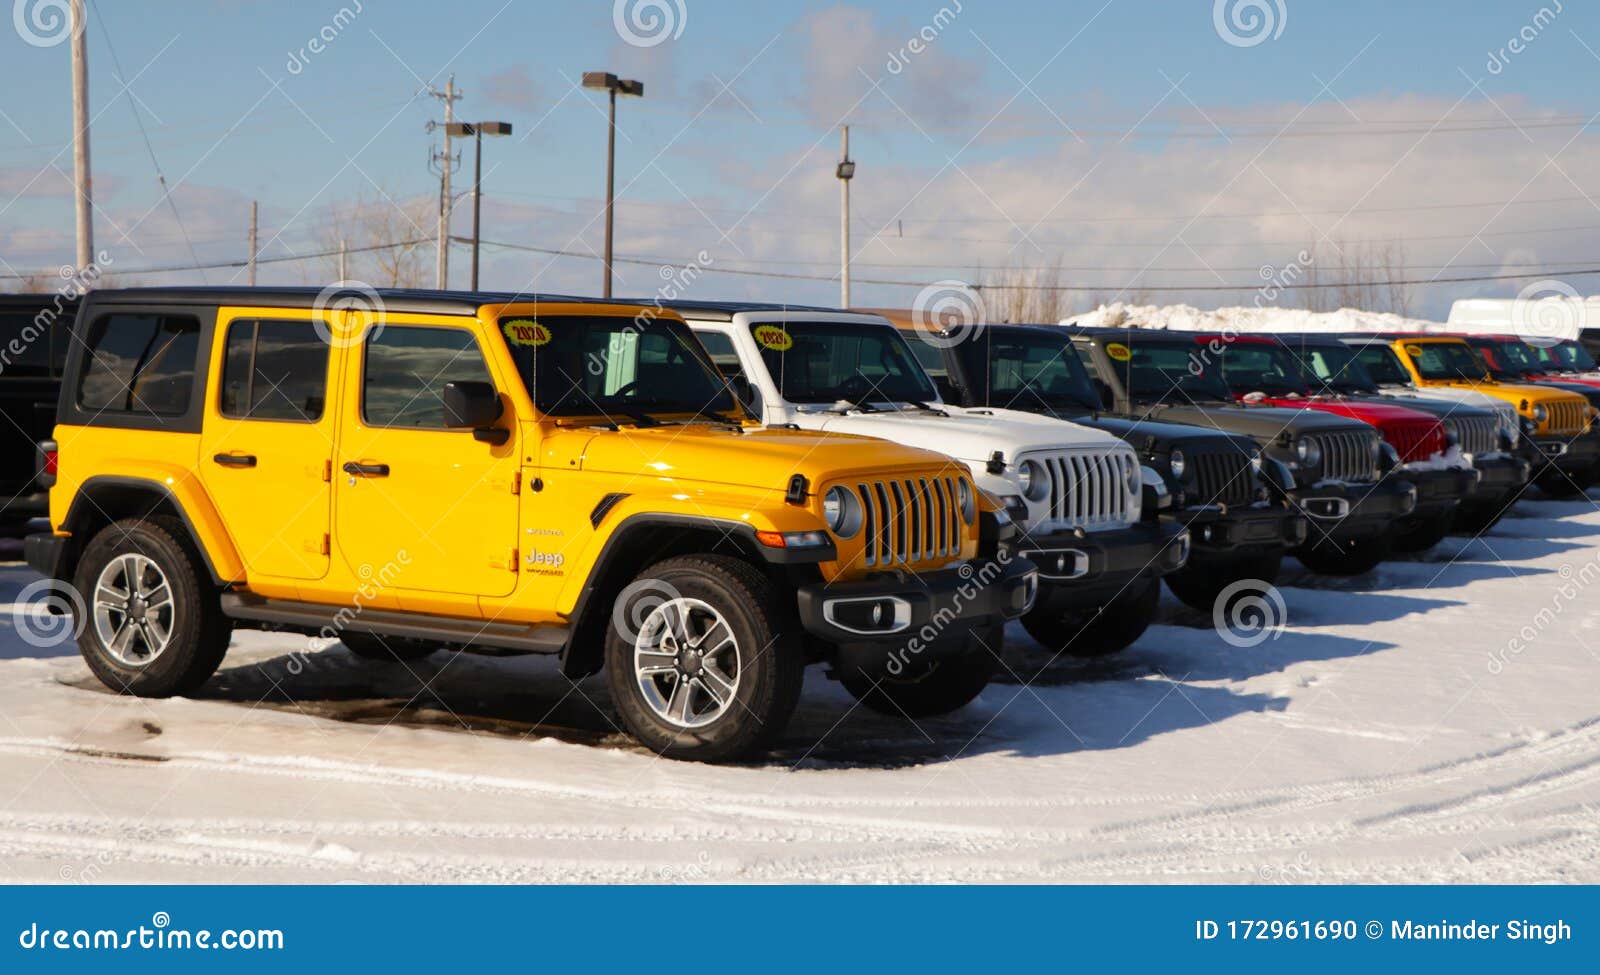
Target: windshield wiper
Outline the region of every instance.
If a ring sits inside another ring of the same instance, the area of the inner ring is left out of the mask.
[[[918,409],[940,416],[945,417],[950,416],[947,412],[926,402],[914,399],[908,399],[903,401]]]

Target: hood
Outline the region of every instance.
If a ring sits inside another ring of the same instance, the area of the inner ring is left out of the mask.
[[[1151,415],[1164,421],[1204,426],[1249,436],[1258,440],[1270,440],[1284,433],[1329,433],[1354,430],[1368,431],[1372,428],[1365,423],[1328,413],[1303,409],[1285,409],[1273,407],[1205,406],[1185,403],[1155,407]]]
[[[1291,408],[1298,406],[1359,420],[1380,427],[1411,422],[1432,420],[1433,416],[1415,411],[1398,404],[1372,400],[1325,397],[1314,397],[1303,399],[1268,399],[1264,401],[1276,406]]]
[[[643,429],[629,428],[614,432],[589,428],[560,430],[543,439],[541,463],[547,469],[575,469],[655,479],[677,480],[783,491],[794,474],[803,474],[814,486],[835,478],[941,468],[948,465],[948,458],[930,451],[853,436],[773,428],[734,428],[696,424]]]
[[[1501,398],[1466,387],[1429,386],[1425,387],[1401,386],[1397,387],[1385,387],[1381,395],[1403,401],[1412,399],[1450,404],[1467,404],[1492,411],[1501,416],[1508,416],[1515,422],[1516,408]]]
[[[1244,449],[1250,452],[1255,451],[1255,442],[1248,437],[1220,431],[1213,427],[1101,414],[1091,419],[1083,419],[1076,422],[1113,434],[1140,450],[1164,451],[1175,447],[1204,450]]]
[[[1515,414],[1514,409],[1501,401],[1493,401],[1498,404],[1499,409],[1490,409],[1487,404],[1480,406],[1469,400],[1454,401],[1420,397],[1395,396],[1386,398],[1397,405],[1440,418],[1487,419],[1497,419],[1506,414]]]
[[[945,405],[940,408],[950,415],[942,417],[917,410],[887,413],[809,414],[808,423],[817,423],[819,429],[879,438],[899,444],[927,448],[969,463],[981,464],[999,450],[1007,460],[1035,451],[1070,449],[1110,449],[1120,446],[1122,441],[1108,433],[1052,417],[998,408],[964,408]]]

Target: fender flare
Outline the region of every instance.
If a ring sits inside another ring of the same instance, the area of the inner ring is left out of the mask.
[[[78,485],[63,523],[64,529],[73,535],[79,549],[88,541],[73,529],[98,515],[110,517],[96,501],[94,495],[116,492],[135,492],[161,498],[159,505],[169,506],[183,525],[213,582],[219,586],[241,581],[245,578],[244,566],[216,513],[197,491],[188,503],[168,484],[148,478],[122,475],[93,475]],[[190,509],[194,508],[204,524],[198,526]]]

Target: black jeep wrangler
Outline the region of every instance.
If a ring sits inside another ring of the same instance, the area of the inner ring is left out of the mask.
[[[48,493],[41,478],[55,463],[48,441],[53,427],[68,337],[76,312],[76,302],[59,295],[0,295],[0,537],[22,537],[30,520],[48,515]]]

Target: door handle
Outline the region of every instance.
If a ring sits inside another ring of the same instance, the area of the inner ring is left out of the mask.
[[[390,473],[390,467],[386,464],[365,464],[352,461],[344,463],[342,470],[346,473],[354,476],[387,477]]]
[[[256,455],[219,453],[213,456],[214,462],[224,467],[253,468],[258,464]]]

